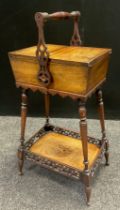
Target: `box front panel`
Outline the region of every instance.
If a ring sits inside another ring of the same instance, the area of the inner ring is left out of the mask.
[[[16,82],[19,83],[23,83],[27,85],[27,84],[29,85],[42,86],[37,78],[39,67],[39,66],[37,62],[31,62],[23,60],[12,58],[10,59],[12,68]]]
[[[48,88],[51,89],[58,91],[61,91],[76,94],[84,94],[86,90],[87,82],[87,72],[88,74],[87,68],[81,65],[76,65],[63,63],[51,62],[50,67],[50,72],[52,76],[53,79],[51,83]],[[43,87],[45,86],[39,81],[37,75],[38,77],[39,66],[37,62],[33,61],[32,62],[28,60],[14,59],[16,58],[11,57],[10,59],[12,67],[16,82],[20,84],[32,85],[36,86]]]
[[[56,89],[54,90],[69,92],[77,94],[84,94],[86,92],[87,80],[87,75],[88,73],[87,68],[82,65],[75,65],[68,63],[51,63],[50,67],[50,71],[52,75],[53,79],[53,81],[50,85],[49,88],[52,89]]]

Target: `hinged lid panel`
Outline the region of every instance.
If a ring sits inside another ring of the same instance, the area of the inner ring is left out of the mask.
[[[111,53],[111,49],[98,48],[86,47],[76,47],[72,46],[56,45],[48,44],[47,47],[50,54],[50,59],[55,62],[71,62],[85,64],[89,66],[94,64],[107,54]],[[9,53],[10,55],[25,59],[28,58],[32,59],[31,58],[36,60],[36,56],[35,54],[36,50],[36,46],[32,46],[34,47],[27,48],[12,52]]]

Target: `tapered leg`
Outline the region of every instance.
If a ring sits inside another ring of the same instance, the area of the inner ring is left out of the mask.
[[[91,179],[88,165],[88,143],[87,128],[86,112],[85,102],[83,101],[79,101],[79,106],[80,122],[80,134],[82,142],[83,155],[84,159],[84,178],[85,190],[87,201],[88,206],[90,203],[91,190],[90,179]]]
[[[26,90],[23,89],[22,91],[21,100],[22,98],[21,109],[21,131],[20,146],[18,151],[19,165],[19,170],[21,176],[23,174],[22,169],[23,169],[24,157],[24,144],[25,128],[26,124],[27,108],[27,97]]]
[[[45,111],[46,121],[46,125],[49,125],[49,114],[50,100],[50,96],[47,92],[45,95]]]
[[[87,202],[88,207],[90,204],[91,190],[91,179],[89,171],[88,173],[87,171],[84,175],[85,191]]]
[[[99,90],[95,93],[97,94],[97,98],[99,105],[98,110],[100,119],[101,129],[102,135],[102,139],[101,143],[103,143],[105,140],[105,153],[106,165],[109,165],[109,144],[108,140],[106,136],[105,124],[104,117],[104,106],[102,94],[102,90]]]

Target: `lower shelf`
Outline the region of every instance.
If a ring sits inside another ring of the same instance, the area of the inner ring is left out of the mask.
[[[81,140],[75,139],[75,138],[52,132],[49,132],[43,136],[36,141],[32,146],[29,151],[39,156],[42,156],[61,163],[61,164],[65,164],[82,171],[84,169],[83,158],[82,145]],[[98,155],[100,149],[97,146],[97,145],[89,143],[88,146],[89,168],[90,167],[91,167],[95,160]]]
[[[79,179],[80,178],[80,174],[84,171],[83,156],[82,147],[82,142],[78,133],[53,126],[48,126],[50,127],[44,127],[39,131],[26,143],[24,147],[25,157],[38,163],[43,166],[68,176]],[[88,149],[89,169],[92,170],[95,165],[95,164],[101,154],[101,152],[100,141],[92,138],[88,137]]]

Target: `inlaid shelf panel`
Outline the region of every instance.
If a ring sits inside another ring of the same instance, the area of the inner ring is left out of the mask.
[[[82,145],[81,140],[76,139],[72,137],[65,136],[61,134],[59,134],[52,132],[48,132],[50,133],[46,134],[36,141],[32,147],[30,148],[30,152],[34,153],[34,154],[42,156],[52,160],[57,161],[66,165],[68,165],[71,167],[79,170],[82,171],[84,170],[83,158]],[[89,167],[90,169],[96,159],[97,155],[98,155],[100,150],[97,146],[92,144],[88,144],[88,151],[89,163]]]
[[[76,131],[67,130],[63,128],[52,126],[54,125],[49,125],[49,127],[44,127],[37,132],[33,137],[28,140],[24,147],[25,153],[26,158],[30,159],[34,161],[35,161],[42,166],[52,169],[57,172],[62,173],[64,173],[64,175],[69,176],[76,179],[81,179],[81,176],[84,171],[84,160],[82,148],[82,141],[81,141],[79,133],[75,132]],[[98,163],[98,160],[102,158],[103,154],[101,151],[100,141],[101,140],[90,137],[88,137],[88,149],[89,167],[88,167],[91,172],[92,177],[94,175],[94,171],[92,170],[96,167],[96,163]],[[76,174],[75,176],[75,172],[76,170]]]

